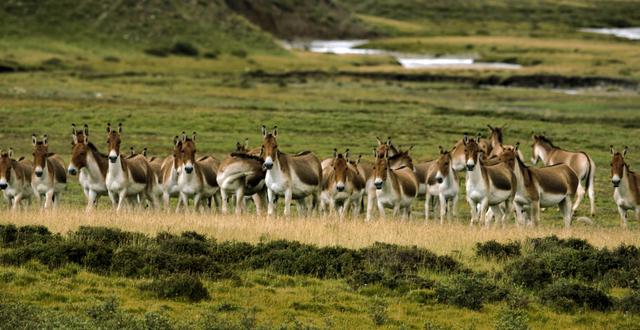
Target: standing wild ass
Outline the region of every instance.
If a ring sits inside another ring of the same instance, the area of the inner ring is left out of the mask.
[[[219,188],[216,178],[216,172],[220,162],[212,156],[205,156],[201,157],[196,160],[196,133],[193,132],[191,139],[183,132],[179,143],[181,147],[178,165],[178,184],[180,192],[180,198],[186,209],[188,205],[188,198],[193,196],[194,204],[194,210],[198,210],[203,203],[209,203],[213,204],[214,200],[219,200],[214,196],[219,192]]]
[[[50,208],[52,205],[57,206],[59,202],[61,192],[65,189],[67,181],[66,171],[63,159],[60,156],[53,153],[49,153],[48,148],[48,138],[46,134],[40,142],[33,133],[32,139],[34,162],[33,173],[31,183],[36,198],[39,202],[41,194],[45,196],[44,208]]]
[[[403,166],[393,169],[391,164],[394,159],[407,155],[402,153],[398,153],[392,157],[388,157],[388,152],[382,156],[376,154],[376,161],[373,168],[374,176],[374,185],[376,189],[376,199],[380,217],[385,219],[385,208],[392,208],[394,218],[400,212],[402,212],[402,219],[410,218],[411,212],[411,205],[417,194],[419,187],[417,179],[415,175],[413,167]]]
[[[85,123],[83,130],[76,130],[75,124],[72,124],[72,135],[73,139],[72,146],[72,155],[70,163],[68,167],[68,174],[73,175],[78,174],[78,180],[87,199],[86,211],[90,211],[96,204],[99,196],[108,194],[105,180],[108,170],[108,156],[99,152],[95,146],[89,140],[89,129]]]
[[[154,207],[158,207],[157,192],[157,180],[154,173],[145,157],[140,154],[130,158],[122,157],[120,151],[122,128],[122,124],[118,124],[118,131],[112,129],[109,123],[107,129],[108,138],[107,143],[109,152],[108,155],[109,162],[105,182],[112,204],[117,211],[120,211],[124,205],[127,198],[134,200],[139,197],[141,201],[148,200]]]
[[[235,195],[236,201],[235,211],[238,216],[246,211],[246,205],[245,196],[252,196],[254,202],[256,207],[256,214],[261,215],[265,191],[265,172],[263,168],[263,159],[258,156],[249,154],[248,141],[243,145],[237,142],[236,147],[236,151],[228,155],[221,163],[218,169],[217,180],[221,194],[221,205],[222,213],[226,214],[228,211],[228,204],[230,196]]]
[[[453,169],[457,172],[466,171],[466,164],[465,143],[464,139],[458,140],[450,151]],[[480,133],[478,133],[476,139],[478,148],[481,153],[482,159],[486,159],[492,150],[491,143],[490,141],[482,138]]]
[[[7,151],[0,151],[0,190],[2,190],[7,201],[11,204],[14,211],[20,206],[22,200],[25,199],[30,202],[33,192],[31,185],[31,179],[33,166],[32,162],[22,158],[18,160],[13,159],[13,151],[11,148]]]
[[[352,164],[349,158],[349,150],[347,149],[344,155],[339,153],[334,148],[334,155],[331,162],[327,164],[323,163],[321,205],[321,209],[325,209],[328,204],[331,214],[336,210],[336,206],[340,207],[338,212],[340,219],[344,219],[351,207],[353,209],[352,214],[358,217],[362,203],[365,185],[364,177],[358,172],[357,163]]]
[[[169,211],[170,197],[178,197],[178,209],[182,201],[179,197],[180,195],[180,188],[178,184],[178,176],[179,158],[181,154],[182,143],[179,137],[175,136],[173,140],[173,149],[172,154],[163,159],[160,168],[159,182],[162,193],[163,206],[165,210]]]
[[[479,136],[475,139],[470,139],[465,135],[463,140],[464,146],[467,172],[466,181],[466,197],[470,207],[471,215],[471,225],[477,221],[481,224],[486,224],[487,211],[490,207],[493,214],[499,217],[502,224],[504,225],[506,218],[510,215],[512,208],[512,203],[516,190],[516,179],[512,171],[503,163],[488,166],[483,163],[483,153],[478,144],[480,140]],[[506,203],[506,213],[500,207],[501,203]]]
[[[264,125],[262,127],[263,142],[262,145],[262,156],[264,160],[263,166],[266,171],[265,182],[267,186],[268,202],[268,215],[271,216],[275,214],[275,204],[277,196],[284,196],[285,200],[284,211],[284,216],[290,216],[291,200],[296,199],[300,212],[304,209],[304,200],[307,196],[311,196],[311,209],[319,207],[319,196],[321,191],[322,173],[321,164],[317,157],[312,153],[308,151],[302,152],[295,155],[285,154],[279,150],[276,138],[277,136],[277,127],[274,127],[273,131],[269,133]]]
[[[558,206],[563,215],[564,223],[565,227],[569,227],[571,223],[573,214],[571,206],[578,187],[578,178],[574,171],[568,166],[564,164],[559,164],[541,168],[527,167],[519,157],[517,151],[519,144],[516,144],[515,149],[506,149],[498,158],[514,172],[517,182],[517,190],[514,203],[519,224],[525,224],[524,212],[526,211],[530,214],[531,225],[537,225],[540,220],[540,207]]]
[[[573,212],[577,210],[585,194],[585,189],[588,194],[590,201],[590,208],[591,216],[595,216],[595,177],[596,169],[594,161],[589,155],[584,152],[575,152],[567,151],[555,146],[548,138],[542,135],[534,135],[532,147],[532,162],[534,165],[540,160],[547,166],[559,164],[564,164],[568,166],[575,172],[579,179],[577,194],[577,198],[572,208]]]
[[[445,215],[448,215],[448,219],[451,220],[451,215],[456,216],[457,209],[458,193],[459,188],[458,179],[453,168],[453,163],[450,152],[440,147],[440,155],[435,161],[431,162],[426,174],[425,183],[426,188],[425,201],[425,221],[429,220],[430,207],[432,198],[437,197],[440,205],[440,223],[443,224]]]
[[[610,146],[612,158],[611,165],[611,179],[614,189],[614,197],[621,219],[621,226],[627,228],[627,210],[634,210],[636,220],[640,220],[640,174],[631,171],[625,160],[628,149],[626,146],[622,153],[616,152],[612,146]]]

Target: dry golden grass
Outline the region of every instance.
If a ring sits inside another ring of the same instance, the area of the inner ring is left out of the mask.
[[[98,210],[91,213],[75,208],[62,208],[55,211],[29,211],[12,213],[7,212],[0,223],[12,223],[18,225],[38,224],[47,226],[53,232],[65,233],[76,230],[80,226],[101,226],[116,227],[125,230],[153,234],[164,231],[179,233],[185,231],[195,231],[219,240],[234,240],[254,243],[262,240],[285,239],[325,246],[337,245],[353,248],[367,246],[377,242],[383,242],[424,247],[440,254],[454,253],[469,256],[473,253],[472,249],[476,242],[495,239],[499,241],[518,240],[534,237],[556,235],[562,238],[571,237],[582,238],[599,247],[610,247],[622,244],[640,245],[640,235],[635,231],[612,228],[603,228],[578,224],[570,229],[553,228],[542,226],[535,228],[520,228],[512,224],[503,227],[481,228],[477,226],[472,227],[460,222],[442,225],[432,223],[426,224],[421,220],[413,220],[406,222],[398,220],[374,221],[366,224],[363,220],[347,220],[343,222],[333,218],[294,218],[288,219],[280,217],[274,219],[253,215],[238,217],[207,213],[183,213],[179,214],[159,212],[131,211],[118,214],[110,210]]]

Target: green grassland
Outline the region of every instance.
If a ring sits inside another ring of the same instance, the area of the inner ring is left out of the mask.
[[[147,147],[152,155],[169,155],[172,138],[183,131],[198,133],[198,152],[222,158],[247,137],[251,146],[260,144],[260,125],[279,126],[279,147],[288,153],[311,149],[321,158],[330,156],[333,148],[345,149],[371,160],[376,137],[392,136],[395,144],[413,147],[414,160],[434,159],[440,146],[451,147],[463,134],[488,133],[485,125],[507,125],[505,143],[520,142],[526,158],[530,156],[531,132],[544,133],[565,149],[585,151],[595,158],[597,214],[594,225],[574,224],[582,230],[614,230],[620,225],[609,180],[609,145],[630,147],[628,161],[633,169],[638,163],[640,127],[640,63],[637,43],[578,32],[577,28],[639,25],[635,1],[519,1],[516,9],[505,1],[402,1],[343,1],[338,2],[353,13],[327,14],[345,20],[357,15],[362,33],[382,36],[363,46],[435,55],[471,55],[479,60],[518,63],[524,68],[514,71],[470,70],[404,70],[388,56],[350,56],[324,55],[280,49],[274,38],[228,7],[223,1],[203,2],[158,1],[135,8],[128,1],[98,2],[44,1],[36,12],[36,1],[10,1],[0,5],[0,149],[14,148],[17,156],[31,156],[31,134],[49,134],[50,149],[69,160],[72,123],[90,125],[90,140],[105,151],[106,123],[124,123],[123,149]],[[353,289],[344,278],[320,278],[306,274],[285,274],[269,269],[239,269],[234,278],[201,278],[211,297],[198,303],[155,298],[138,288],[151,279],[92,272],[81,263],[50,267],[36,261],[0,266],[0,319],[32,314],[50,317],[54,324],[75,324],[76,328],[115,328],[119,317],[158,324],[204,328],[204,323],[239,328],[272,327],[295,328],[371,328],[377,316],[388,316],[382,328],[489,329],[512,308],[510,300],[491,302],[476,311],[423,299],[421,291],[400,293],[377,286],[367,289]],[[632,328],[638,324],[637,316],[615,310],[597,312],[584,308],[562,313],[540,302],[537,291],[524,291],[531,303],[523,307],[532,328]],[[451,256],[474,272],[488,272],[497,283],[515,292],[522,289],[502,278],[505,262],[475,257],[472,251],[457,252]],[[199,49],[198,56],[150,56],[145,50],[171,47],[177,42],[187,42]],[[614,284],[562,275],[570,280],[601,288],[615,299],[636,291]],[[81,209],[85,199],[73,177],[63,198],[64,207]],[[543,213],[542,227],[555,229],[562,227],[561,214],[550,208]],[[456,278],[451,274],[420,270],[420,276],[445,283]],[[494,83],[513,76],[530,82],[527,87]],[[468,222],[468,207],[461,197],[458,224]],[[422,201],[415,201],[413,222],[421,221]],[[637,232],[640,224],[630,219],[630,231]],[[570,78],[569,82],[553,87],[559,78]],[[313,22],[333,22],[314,15]],[[586,201],[577,214],[587,215]],[[597,84],[586,82],[593,77],[603,78]],[[2,255],[14,251],[6,246],[0,249]],[[115,297],[120,305],[115,308],[109,297]],[[105,198],[99,208],[110,208]]]

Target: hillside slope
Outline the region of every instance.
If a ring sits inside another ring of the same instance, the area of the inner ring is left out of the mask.
[[[241,16],[233,13],[222,0],[213,1],[127,0],[104,1],[100,0],[7,0],[0,3],[0,37],[48,37],[68,41],[84,41],[121,44],[140,47],[163,46],[179,41],[188,41],[207,48],[214,48],[219,50],[243,48],[250,48],[258,50],[274,50],[278,48],[271,36],[253,25]]]

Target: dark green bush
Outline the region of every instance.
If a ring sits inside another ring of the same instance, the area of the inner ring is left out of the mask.
[[[149,49],[145,49],[144,52],[149,55],[159,57],[167,57],[170,53],[170,49],[166,48],[147,48]]]
[[[436,285],[435,290],[436,300],[440,303],[448,304],[473,310],[480,310],[485,302],[490,302],[503,300],[507,297],[508,293],[505,289],[499,287],[493,280],[482,274],[475,274],[460,274],[452,277],[447,284],[440,283]]]
[[[144,235],[136,234],[129,232],[125,232],[117,228],[112,228],[96,226],[97,227],[81,226],[72,236],[74,239],[82,241],[93,242],[114,246],[119,246],[132,243],[137,240],[144,240]]]
[[[494,240],[489,241],[476,243],[476,256],[485,258],[489,259],[504,260],[521,255],[521,246],[519,242],[511,242],[502,244]]]
[[[539,289],[552,282],[552,274],[544,260],[534,256],[526,256],[517,259],[507,265],[504,271],[508,278],[514,283],[530,289]]]
[[[191,302],[197,302],[209,298],[209,293],[202,283],[199,278],[191,275],[176,275],[158,279],[156,279],[149,283],[138,286],[141,290],[152,293],[155,297],[165,299],[185,299]]]
[[[60,237],[52,234],[47,227],[39,225],[30,225],[19,227],[19,228],[12,224],[2,225],[0,223],[0,246],[5,247],[14,247],[23,246],[36,243],[43,243],[58,239]]]
[[[198,48],[190,43],[186,42],[177,42],[171,47],[170,52],[171,54],[176,55],[183,56],[196,57],[200,54]]]
[[[219,52],[217,51],[208,51],[210,52],[205,52],[203,55],[204,58],[211,59],[217,59],[219,56]]]
[[[581,239],[573,238],[565,239],[561,239],[554,235],[541,238],[531,238],[527,240],[529,244],[533,247],[533,251],[536,253],[548,252],[552,252],[557,251],[562,248],[567,248],[575,250],[594,250],[595,248],[585,240]]]
[[[634,289],[631,293],[621,298],[617,303],[617,309],[623,312],[633,314],[640,314],[640,291]]]
[[[612,299],[599,289],[577,283],[573,283],[563,280],[561,280],[548,286],[540,292],[541,301],[545,304],[559,311],[566,312],[571,312],[578,308],[587,308],[592,310],[605,311],[610,309],[613,305]]]
[[[130,247],[125,247],[118,250],[113,253],[111,269],[114,273],[124,276],[131,277],[138,277],[143,275],[143,269],[146,265],[144,253],[140,248]]]

